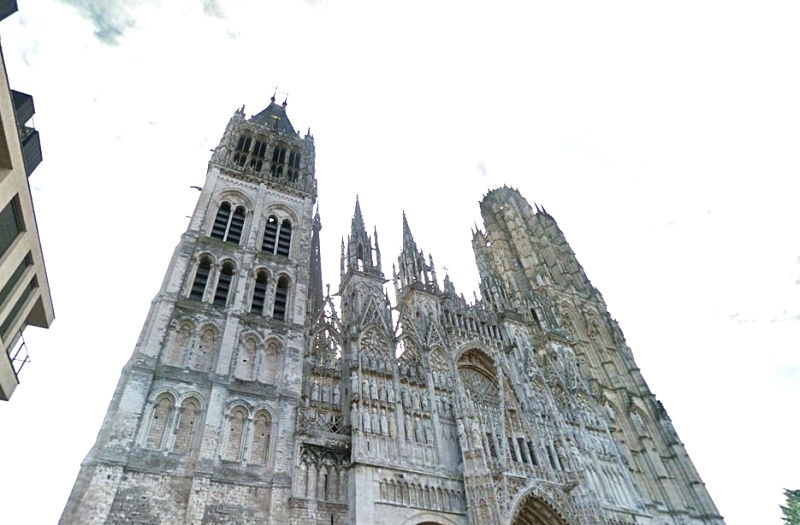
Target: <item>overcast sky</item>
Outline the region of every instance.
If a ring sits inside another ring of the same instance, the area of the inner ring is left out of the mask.
[[[779,524],[783,488],[800,488],[800,351],[800,259],[798,189],[800,129],[800,22],[797,2],[670,2],[657,6],[649,2],[400,2],[220,0],[20,0],[20,12],[0,24],[0,34],[12,88],[34,95],[45,160],[30,179],[56,314],[51,330],[27,329],[31,361],[11,402],[0,404],[0,505],[4,523],[56,523],[82,462],[95,439],[123,365],[131,354],[149,307],[199,194],[188,186],[202,185],[210,155],[233,112],[244,103],[248,116],[266,107],[275,85],[289,94],[287,111],[296,130],[311,128],[316,140],[324,277],[336,289],[340,238],[347,234],[357,193],[369,229],[377,225],[386,274],[400,251],[403,209],[418,244],[469,298],[478,284],[469,230],[480,218],[478,202],[486,190],[507,184],[550,211],[622,328],[650,387],[664,405],[728,525]]]

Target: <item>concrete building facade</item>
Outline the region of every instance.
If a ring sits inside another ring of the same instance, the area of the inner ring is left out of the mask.
[[[275,98],[267,109],[249,118],[237,110],[212,156],[196,210],[175,251],[131,359],[124,368],[96,442],[83,463],[60,524],[130,524],[457,525],[582,525],[586,524],[719,525],[724,524],[662,406],[648,388],[619,327],[581,267],[553,218],[543,208],[534,210],[516,190],[506,187],[489,192],[480,204],[486,229],[474,231],[473,246],[481,280],[481,299],[469,303],[446,277],[439,279],[432,258],[419,249],[403,216],[403,248],[387,279],[376,232],[369,234],[357,199],[350,232],[342,242],[339,288],[332,294],[322,283],[313,136],[297,134]]]
[[[0,356],[0,400],[8,401],[19,383],[18,374],[28,361],[27,349],[21,339],[25,328],[30,325],[48,328],[55,319],[28,179],[42,159],[39,135],[32,125],[34,110],[33,97],[10,89],[5,63],[0,49],[0,346],[3,350]],[[17,11],[16,1],[0,2],[0,21]]]

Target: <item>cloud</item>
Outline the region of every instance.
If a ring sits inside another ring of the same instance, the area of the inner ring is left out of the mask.
[[[92,23],[95,29],[94,35],[101,43],[112,46],[117,46],[127,30],[135,27],[135,20],[129,12],[131,2],[124,0],[60,0],[61,2],[73,7],[87,20]]]
[[[225,14],[219,0],[200,0],[204,13],[209,16],[216,18],[225,18]]]

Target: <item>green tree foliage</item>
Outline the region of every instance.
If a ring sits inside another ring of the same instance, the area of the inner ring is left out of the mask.
[[[784,515],[783,519],[786,525],[800,525],[800,489],[794,490],[784,489],[784,494],[786,497],[786,505],[781,505],[780,507]]]

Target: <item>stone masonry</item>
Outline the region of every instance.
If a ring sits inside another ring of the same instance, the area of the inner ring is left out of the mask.
[[[403,216],[403,248],[388,279],[384,276],[377,231],[369,235],[357,200],[350,234],[342,242],[340,286],[333,296],[322,284],[313,137],[295,132],[282,105],[273,100],[265,110],[247,119],[243,109],[236,111],[211,159],[205,183],[191,221],[175,251],[132,356],[124,368],[96,442],[84,462],[59,524],[223,525],[370,525],[375,524],[520,525],[725,525],[662,406],[648,388],[619,327],[581,267],[552,216],[543,209],[534,210],[516,190],[505,187],[489,192],[480,204],[485,228],[473,233],[473,246],[481,280],[481,298],[468,303],[446,276],[439,282],[433,259],[418,248]],[[385,289],[391,279],[394,303]]]

